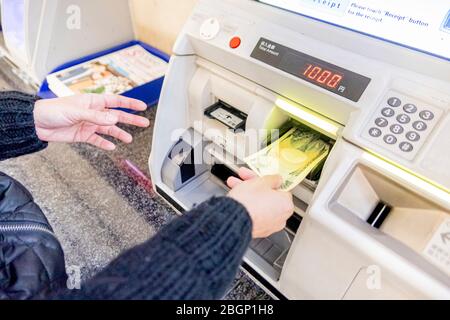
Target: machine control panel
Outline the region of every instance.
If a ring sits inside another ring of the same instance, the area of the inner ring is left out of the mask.
[[[362,136],[366,139],[385,149],[386,149],[408,160],[413,160],[416,155],[438,122],[443,113],[441,109],[430,105],[413,98],[391,90],[385,97],[370,121],[364,129]]]
[[[354,102],[358,102],[370,83],[371,79],[362,75],[349,70],[287,47],[265,38],[261,38],[251,54],[251,57],[304,80],[310,83]]]

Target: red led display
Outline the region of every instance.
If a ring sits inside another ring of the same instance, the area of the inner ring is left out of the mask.
[[[309,79],[312,80],[320,85],[325,86],[331,89],[336,89],[343,79],[343,76],[334,72],[330,70],[325,69],[320,66],[311,64],[307,64],[303,75]]]

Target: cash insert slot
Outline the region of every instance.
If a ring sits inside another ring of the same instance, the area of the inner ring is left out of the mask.
[[[324,134],[300,122],[295,119],[291,118],[291,119],[282,125],[279,130],[279,135],[274,139],[268,143],[266,140],[267,146],[277,141],[279,137],[283,136],[287,132],[294,127],[303,127],[313,132],[318,134],[322,140],[330,145],[330,153],[335,143],[335,140]],[[320,179],[322,173],[323,167],[329,155],[329,153],[326,158],[320,163],[308,174],[306,178],[301,184],[309,188],[314,192]]]

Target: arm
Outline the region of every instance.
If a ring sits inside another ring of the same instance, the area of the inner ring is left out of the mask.
[[[47,144],[39,139],[36,133],[33,114],[34,107],[37,97],[23,93],[14,92],[0,92],[0,160],[4,160],[39,151],[45,148]]]
[[[126,252],[117,258],[100,273],[82,285],[82,289],[78,291],[63,291],[53,297],[57,299],[197,299],[217,299],[222,298],[234,278],[251,239],[252,223],[245,207],[234,200],[222,197],[209,200],[181,217],[177,218],[164,228],[153,238],[145,243]]]
[[[228,184],[232,189],[228,197],[214,198],[200,205],[182,217],[176,219],[149,241],[122,254],[101,272],[82,286],[80,291],[62,291],[52,297],[56,299],[167,299],[176,300],[197,299],[217,299],[222,298],[226,290],[230,286],[252,237],[263,238],[283,229],[287,220],[293,213],[292,195],[278,190],[283,182],[280,176],[269,176],[256,179],[254,173],[244,168],[238,172],[242,180],[234,178],[228,179]]]

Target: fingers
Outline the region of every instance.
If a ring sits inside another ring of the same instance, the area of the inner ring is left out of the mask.
[[[148,127],[150,124],[150,122],[147,118],[131,114],[122,111],[114,110],[109,111],[114,114],[114,115],[118,117],[118,122],[135,126],[140,127]]]
[[[85,121],[101,126],[111,126],[116,124],[120,122],[121,123],[127,124],[139,127],[147,127],[150,125],[150,121],[147,118],[127,113],[122,111],[114,110],[101,111],[97,110],[87,109],[78,109],[77,112],[78,113],[77,120]]]
[[[249,169],[245,167],[241,167],[238,172],[239,175],[242,180],[250,180],[258,177],[256,173]]]
[[[116,146],[111,142],[107,140],[96,134],[91,135],[86,142],[98,148],[102,149],[106,151],[111,151],[115,150]]]
[[[285,201],[283,201],[283,207],[285,214],[286,220],[293,215],[295,208],[293,200],[293,196],[292,193],[288,192],[283,192],[283,196],[285,197]]]
[[[234,177],[230,177],[227,181],[227,185],[232,189],[244,181],[250,180],[258,177],[256,173],[249,169],[244,167],[242,167],[238,170],[238,174],[241,179]]]
[[[133,139],[132,135],[127,132],[126,131],[121,129],[116,126],[107,126],[105,127],[99,127],[96,132],[100,134],[102,134],[110,136],[119,140],[125,143],[131,143]]]
[[[104,126],[109,126],[114,125],[118,123],[120,119],[119,115],[116,114],[111,111],[101,111],[89,109],[80,109],[75,110],[78,114],[77,119],[78,120],[89,122],[97,125]]]
[[[243,181],[235,177],[230,177],[229,179],[228,177],[227,183],[228,187],[232,189],[236,187],[238,185],[243,182]]]
[[[283,181],[281,176],[277,175],[269,175],[271,176],[266,176],[262,177],[260,181],[265,184],[269,186],[273,189],[276,190],[280,188],[281,188]]]
[[[243,167],[239,169],[238,173],[241,179],[234,177],[230,177],[227,181],[227,185],[232,189],[243,182],[257,178],[258,178],[257,174],[248,168]],[[283,182],[281,176],[277,175],[267,176],[260,178],[260,183],[267,185],[271,188],[276,190],[281,187]]]
[[[110,109],[117,108],[121,108],[133,110],[138,111],[143,111],[147,109],[147,105],[143,102],[139,100],[118,95],[106,94],[102,95],[96,94],[92,94],[91,99],[91,107],[96,108],[106,108]]]
[[[87,108],[76,108],[76,115],[74,120],[78,120],[85,121],[102,126],[109,126],[117,124],[118,122],[140,127],[147,127],[150,125],[150,121],[146,118],[118,110],[109,110],[113,108],[122,108],[139,111],[144,111],[148,106],[143,102],[138,100],[117,95],[110,95],[90,94],[88,95],[82,95],[83,100],[85,105],[90,106]]]

